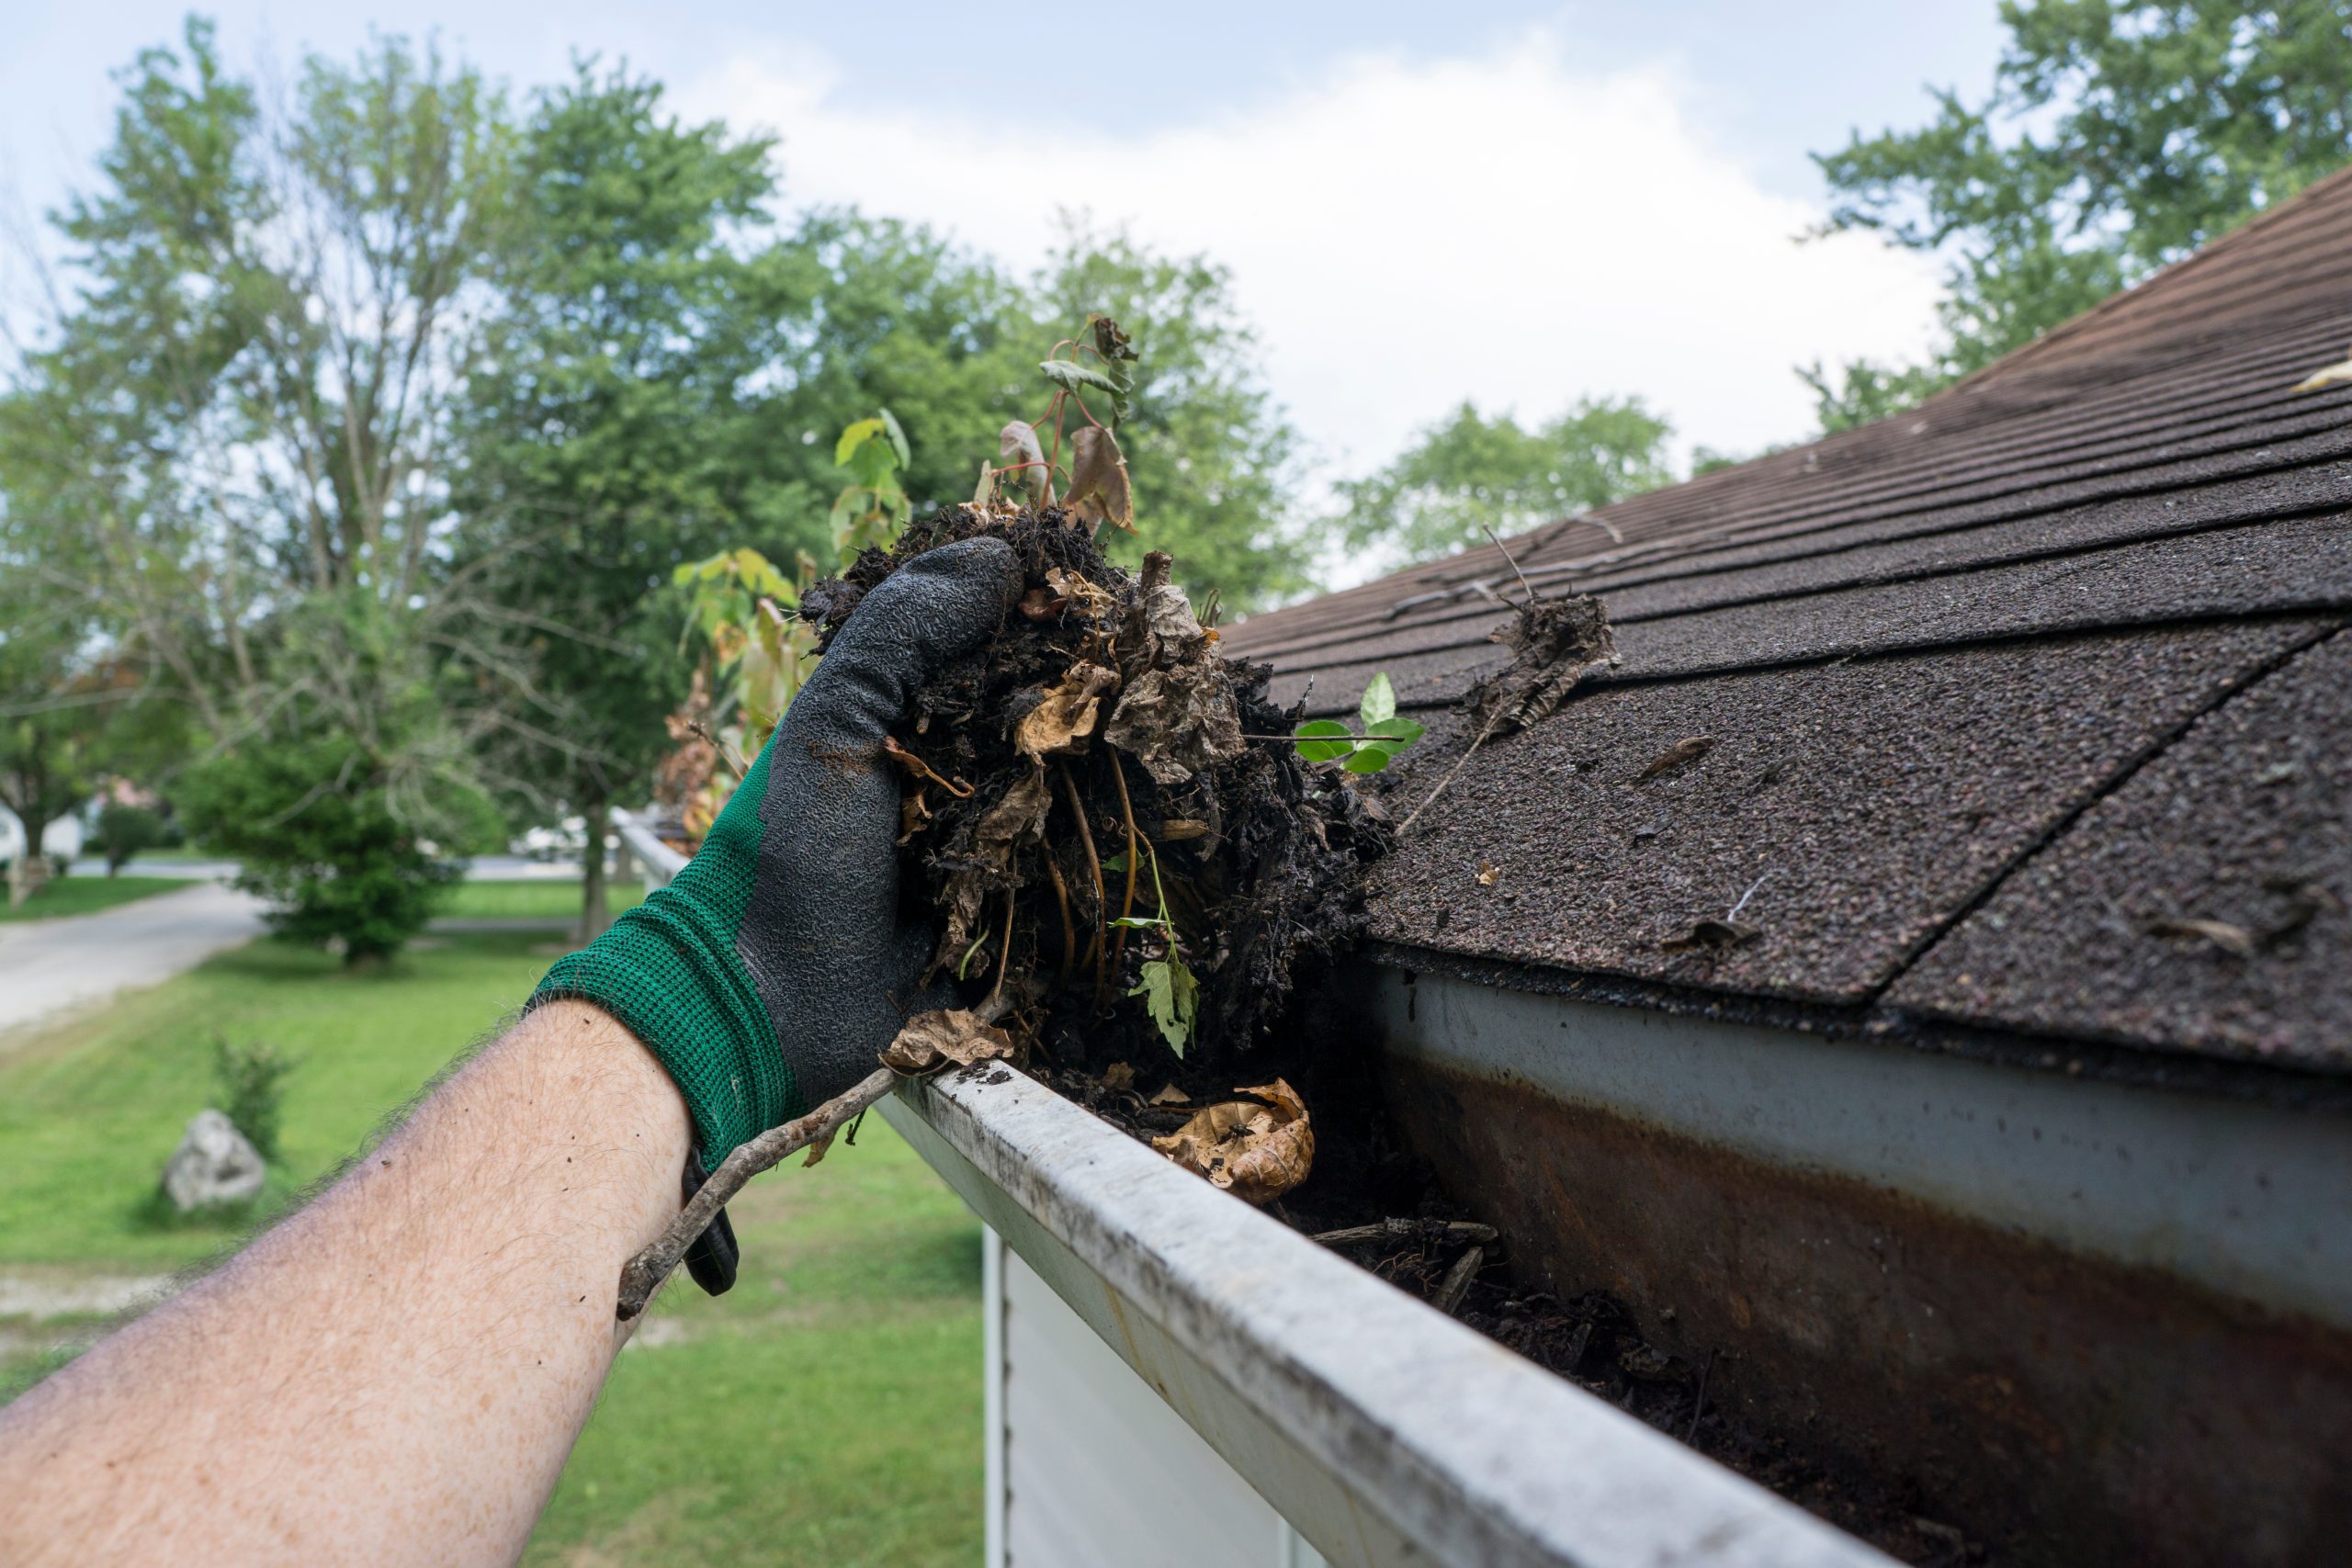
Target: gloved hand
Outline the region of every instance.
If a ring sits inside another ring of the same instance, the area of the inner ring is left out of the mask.
[[[1022,575],[1013,551],[1001,539],[975,538],[925,552],[869,592],[848,618],[695,856],[672,883],[627,913],[588,947],[556,963],[528,1005],[571,998],[597,1005],[632,1031],[663,1064],[686,1098],[702,1169],[687,1172],[689,1190],[741,1143],[833,1097],[870,1073],[915,1001],[936,931],[901,919],[899,902],[899,782],[880,744],[931,673],[995,636],[1017,596]]]

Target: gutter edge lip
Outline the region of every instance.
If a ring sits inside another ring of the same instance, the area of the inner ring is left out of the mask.
[[[1688,1020],[1756,1027],[1987,1063],[2026,1072],[2054,1073],[2167,1091],[2256,1101],[2326,1114],[2352,1114],[2352,1070],[2306,1064],[2213,1056],[2169,1047],[1968,1025],[1878,1003],[1848,1004],[1708,988],[1522,960],[1458,953],[1374,937],[1359,947],[1352,962],[1404,974],[1430,973],[1496,989],[1568,999]]]
[[[1594,1568],[1659,1562],[1885,1564],[1872,1549],[1415,1299],[1178,1168],[1027,1076],[956,1072],[900,1086],[898,1098],[1012,1201],[1219,1378],[1227,1392],[1335,1475],[1404,1537],[1442,1562],[1590,1565]]]

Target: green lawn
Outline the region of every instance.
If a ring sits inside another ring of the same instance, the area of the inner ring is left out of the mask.
[[[687,1285],[668,1294],[616,1369],[532,1546],[528,1562],[693,1564],[775,1560],[848,1564],[969,1564],[979,1553],[981,1450],[978,1228],[960,1205],[877,1117],[814,1172],[794,1165],[756,1183],[732,1206],[746,1260],[735,1291],[709,1299]],[[326,956],[263,942],[0,1057],[0,1273],[47,1280],[158,1273],[199,1260],[237,1238],[234,1227],[156,1228],[144,1202],[187,1118],[209,1099],[212,1031],[277,1044],[303,1058],[288,1089],[284,1137],[288,1169],[270,1193],[277,1203],[338,1162],[461,1048],[521,1001],[548,960],[542,934],[437,937],[379,974],[347,974]],[[0,1319],[0,1386],[20,1382],[42,1359],[27,1342],[60,1326]]]
[[[580,913],[581,891],[576,880],[469,880],[448,889],[437,912],[441,917],[465,919],[546,919],[553,925],[575,920]],[[640,881],[608,883],[609,909],[616,914],[638,903],[643,895]]]
[[[38,919],[88,914],[145,897],[197,885],[184,878],[124,875],[107,878],[101,870],[96,873],[78,873],[49,881],[41,890],[14,910],[7,908],[5,893],[0,893],[0,922]]]

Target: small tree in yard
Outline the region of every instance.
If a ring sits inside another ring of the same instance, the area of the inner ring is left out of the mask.
[[[239,885],[275,902],[268,919],[276,931],[299,941],[340,944],[350,966],[381,963],[422,930],[456,872],[438,846],[421,838],[412,820],[393,811],[380,764],[350,738],[328,736],[303,742],[254,746],[209,760],[192,770],[180,793],[180,803],[202,840],[243,861]],[[495,822],[486,802],[478,802],[479,821],[486,829]]]
[[[164,822],[160,814],[146,807],[111,803],[101,809],[96,826],[95,840],[105,859],[108,877],[117,876],[125,863],[143,851],[162,845],[169,838]]]

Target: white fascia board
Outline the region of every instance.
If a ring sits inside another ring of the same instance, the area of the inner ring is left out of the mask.
[[[964,1198],[1150,1386],[1334,1564],[1444,1563],[1469,1567],[1740,1568],[1885,1564],[1891,1560],[1406,1294],[1179,1168],[1020,1073],[990,1070],[907,1083],[884,1113]]]

